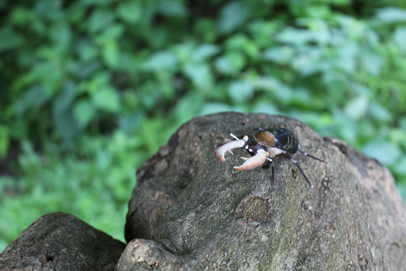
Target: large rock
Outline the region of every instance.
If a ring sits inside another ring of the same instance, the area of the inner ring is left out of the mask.
[[[125,246],[125,244],[94,228],[70,214],[58,213],[53,213],[41,217],[19,235],[0,255],[0,270],[114,270],[118,260]]]
[[[145,270],[153,268],[164,270],[359,270],[405,270],[406,262],[406,210],[403,202],[395,187],[393,177],[379,162],[364,155],[342,141],[327,138],[323,139],[306,125],[291,118],[258,114],[225,113],[196,118],[185,124],[172,136],[167,145],[163,147],[137,171],[137,183],[130,202],[125,234],[128,244],[115,270]],[[239,157],[248,155],[244,149],[234,149],[235,156],[227,154],[225,163],[217,161],[213,154],[214,146],[230,140],[230,131],[236,135],[254,134],[257,127],[287,127],[298,136],[303,150],[328,162],[323,163],[297,153],[293,157],[298,160],[310,181],[318,188],[319,193],[310,188],[296,167],[286,157],[274,158],[277,192],[272,192],[270,168],[258,168],[248,171],[237,172],[232,167],[243,162]]]

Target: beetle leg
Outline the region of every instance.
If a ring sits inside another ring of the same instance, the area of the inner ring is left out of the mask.
[[[267,158],[267,160],[271,162],[272,168],[272,186],[275,190],[275,181],[274,168],[275,168],[273,160],[271,158]]]
[[[215,157],[219,160],[223,162],[225,161],[225,159],[224,155],[226,151],[232,154],[233,154],[231,150],[232,149],[236,148],[243,147],[245,143],[245,141],[241,139],[239,139],[232,134],[231,135],[237,139],[228,143],[224,144],[216,149],[215,153]]]
[[[303,151],[300,147],[300,144],[298,147],[299,152],[304,155],[312,158],[321,162],[325,162],[325,161],[309,154]]]
[[[266,154],[265,150],[261,149],[259,149],[256,155],[248,159],[240,166],[235,166],[234,169],[239,170],[248,170],[261,166],[265,161],[267,157]]]
[[[297,166],[299,170],[306,180],[311,188],[313,188],[318,192],[317,188],[311,184],[307,177],[304,173],[299,164],[296,160],[292,158],[290,154],[286,152],[284,152],[284,155],[288,157],[290,160],[292,162]]]

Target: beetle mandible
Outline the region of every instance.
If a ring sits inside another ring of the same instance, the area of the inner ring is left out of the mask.
[[[311,188],[313,188],[318,192],[317,188],[312,185],[304,173],[297,160],[293,159],[291,155],[298,151],[304,155],[312,158],[321,162],[326,162],[305,152],[301,149],[299,141],[293,132],[285,128],[276,128],[264,130],[259,128],[259,132],[252,136],[245,135],[241,137],[238,137],[231,133],[231,135],[235,140],[222,145],[216,149],[215,156],[218,160],[224,162],[225,160],[224,154],[227,152],[233,154],[232,149],[243,147],[249,152],[252,157],[249,158],[241,157],[245,161],[242,165],[233,167],[237,170],[249,170],[263,165],[267,160],[271,162],[272,166],[272,187],[275,188],[274,164],[273,159],[276,155],[284,154],[289,160],[295,164]]]

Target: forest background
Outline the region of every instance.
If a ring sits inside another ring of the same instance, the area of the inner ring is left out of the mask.
[[[393,173],[402,196],[406,197],[406,1],[386,0],[372,1],[326,0],[322,1],[302,0],[183,1],[179,0],[70,0],[10,1],[2,0],[0,7],[0,252],[27,227],[42,215],[59,211],[70,213],[122,241],[127,206],[135,181],[135,170],[161,146],[165,145],[171,134],[183,123],[196,116],[224,111],[260,112],[294,117],[309,125],[323,136],[335,137],[348,142],[363,152],[377,159]]]

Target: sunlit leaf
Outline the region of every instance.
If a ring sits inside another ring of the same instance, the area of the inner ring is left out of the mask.
[[[360,119],[360,118],[365,116],[368,107],[369,101],[368,97],[361,95],[357,97],[356,97],[348,102],[344,110],[347,115],[353,119]]]

